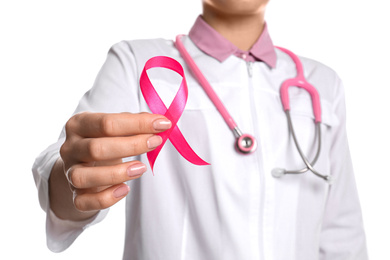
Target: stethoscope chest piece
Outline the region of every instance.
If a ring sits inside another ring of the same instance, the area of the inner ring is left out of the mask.
[[[242,133],[238,127],[239,126],[237,126],[233,128],[232,131],[236,139],[235,144],[235,149],[240,153],[244,154],[248,154],[252,153],[256,150],[257,146],[257,144],[256,140],[252,135],[248,134],[242,134]]]
[[[244,134],[236,138],[236,142],[235,146],[236,150],[240,152],[240,153],[247,154],[253,153],[256,149],[257,148],[257,144],[256,139],[252,136],[248,134]]]

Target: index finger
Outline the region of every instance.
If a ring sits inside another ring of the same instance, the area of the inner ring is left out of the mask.
[[[105,137],[128,136],[140,134],[155,134],[166,130],[171,127],[171,123],[164,115],[145,113],[139,113],[135,114],[129,113],[94,113],[84,112],[74,116],[66,123],[66,132],[72,132],[80,136],[92,138]]]

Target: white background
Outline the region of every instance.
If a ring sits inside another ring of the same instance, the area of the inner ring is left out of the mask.
[[[121,259],[124,240],[124,203],[115,206],[103,223],[89,229],[65,252],[58,254],[50,252],[45,246],[45,214],[40,208],[32,175],[30,170],[36,156],[56,139],[63,125],[75,108],[81,96],[90,88],[110,46],[121,40],[128,39],[161,37],[173,39],[177,33],[187,33],[201,9],[201,0],[151,0],[135,1],[127,0],[43,1],[14,0],[0,2],[0,104],[1,108],[0,147],[1,172],[0,259],[84,259]],[[335,69],[344,81],[347,97],[349,138],[364,217],[370,255],[371,259],[390,259],[388,235],[390,231],[390,213],[388,199],[390,194],[389,147],[389,114],[385,106],[389,94],[390,44],[388,27],[390,23],[386,1],[380,0],[271,0],[267,10],[266,19],[275,45],[285,46],[300,55],[316,59]]]

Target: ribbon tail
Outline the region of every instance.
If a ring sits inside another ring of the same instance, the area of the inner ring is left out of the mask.
[[[149,161],[150,166],[153,174],[154,176],[153,167],[158,155],[162,149],[168,138],[172,130],[170,129],[166,131],[158,134],[157,135],[161,136],[162,140],[162,142],[158,147],[151,151],[147,153],[147,157]]]
[[[188,161],[196,165],[211,165],[205,161],[198,156],[189,145],[177,126],[177,124],[173,129],[169,137],[169,139],[178,152]]]
[[[147,156],[151,169],[153,176],[154,174],[154,173],[153,169],[155,161],[158,155],[159,154],[154,151],[156,150],[154,150],[149,152],[148,151]]]

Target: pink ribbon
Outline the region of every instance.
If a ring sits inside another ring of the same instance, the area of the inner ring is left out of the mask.
[[[151,111],[155,114],[162,114],[172,122],[172,127],[168,130],[158,134],[161,136],[163,141],[161,145],[154,150],[147,153],[147,155],[152,171],[156,159],[167,139],[169,139],[178,152],[188,161],[196,165],[210,165],[200,158],[191,148],[183,136],[177,125],[177,123],[183,112],[187,101],[188,94],[188,90],[183,69],[179,62],[171,58],[163,56],[156,56],[147,61],[141,74],[140,81],[140,88],[145,100]],[[182,76],[182,81],[179,89],[176,95],[168,109],[166,107],[153,86],[146,72],[147,70],[155,67],[159,67],[172,70]]]

